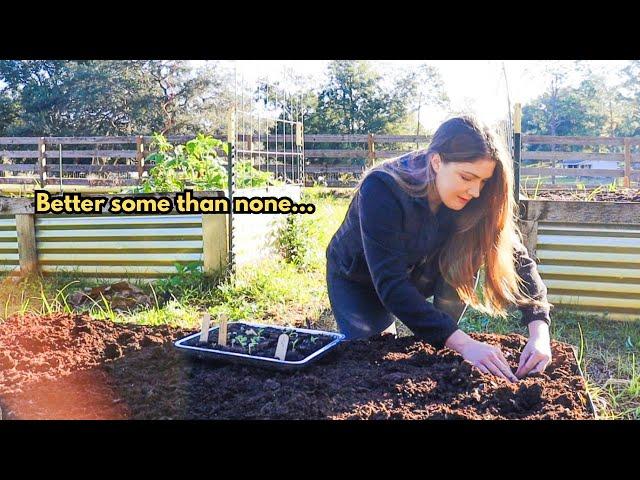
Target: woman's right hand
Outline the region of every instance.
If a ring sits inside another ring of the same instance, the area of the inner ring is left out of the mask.
[[[510,368],[507,361],[499,348],[473,339],[461,330],[457,330],[446,340],[445,345],[461,354],[463,358],[484,373],[490,373],[513,382],[519,381]]]

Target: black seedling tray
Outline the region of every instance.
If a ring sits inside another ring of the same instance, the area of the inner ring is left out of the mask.
[[[202,360],[213,360],[286,371],[305,368],[324,356],[337,346],[345,338],[343,334],[325,331],[241,322],[228,322],[227,327],[229,332],[235,328],[245,327],[252,330],[267,329],[273,329],[285,333],[308,334],[318,338],[322,337],[324,341],[330,341],[326,345],[303,358],[295,361],[289,360],[282,360],[272,357],[254,355],[229,351],[218,350],[211,348],[217,346],[218,326],[209,329],[208,337],[209,341],[207,345],[199,343],[200,331],[175,341],[174,346],[187,356]],[[231,339],[227,338],[227,345],[231,345]]]

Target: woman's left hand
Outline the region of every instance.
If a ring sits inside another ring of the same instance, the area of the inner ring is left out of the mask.
[[[530,337],[520,356],[519,366],[515,374],[517,378],[522,378],[530,373],[542,373],[550,363],[552,358],[550,343],[549,329],[547,323],[540,321],[534,321],[529,324]]]

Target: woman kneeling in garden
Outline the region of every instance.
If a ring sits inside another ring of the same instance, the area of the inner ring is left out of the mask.
[[[551,306],[547,300],[547,290],[540,277],[534,262],[521,242],[515,215],[517,205],[513,197],[513,170],[510,156],[492,131],[473,117],[463,116],[448,120],[438,128],[427,150],[412,152],[377,166],[368,172],[357,187],[344,221],[333,237],[327,249],[327,279],[329,298],[339,329],[349,339],[365,338],[385,332],[395,332],[395,319],[400,320],[418,337],[438,348],[447,346],[485,373],[491,373],[514,381],[528,374],[543,371],[551,361],[549,329]],[[521,312],[523,324],[528,325],[529,340],[522,353],[515,376],[499,348],[474,340],[458,328],[458,323],[468,305],[490,315],[505,316],[509,305],[517,305]],[[486,272],[481,298],[476,293],[480,267]],[[425,300],[433,295],[433,303]]]

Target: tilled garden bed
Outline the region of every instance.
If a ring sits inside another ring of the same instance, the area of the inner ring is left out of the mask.
[[[540,191],[535,195],[536,199],[563,201],[586,201],[609,202],[640,202],[640,188],[619,188],[614,191],[610,191],[606,189],[593,189],[589,191],[562,190],[552,191]],[[532,194],[531,199],[535,196]]]
[[[459,355],[447,349],[436,352],[431,346],[412,337],[395,338],[388,336],[340,344],[333,354],[305,370],[285,373],[237,365],[192,361],[182,356],[172,342],[192,332],[183,329],[140,326],[92,320],[88,316],[56,314],[48,316],[15,316],[0,324],[0,404],[4,419],[584,419],[593,418],[584,386],[570,345],[552,342],[553,362],[544,374],[527,378],[515,384],[480,372],[463,361]],[[505,336],[472,334],[474,338],[501,346],[514,371],[526,339],[518,335]]]

